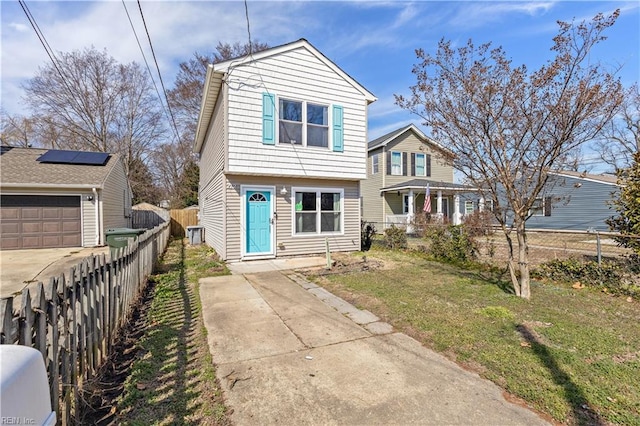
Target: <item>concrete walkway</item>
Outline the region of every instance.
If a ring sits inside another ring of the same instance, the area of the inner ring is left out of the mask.
[[[262,424],[300,424],[311,425],[344,424],[389,424],[534,425],[547,423],[531,411],[506,401],[500,388],[475,374],[468,372],[404,334],[396,332],[370,312],[360,310],[292,272],[273,270],[273,265],[250,262],[233,268],[239,275],[200,279],[200,292],[210,348],[226,401],[233,411],[232,420],[239,425]]]

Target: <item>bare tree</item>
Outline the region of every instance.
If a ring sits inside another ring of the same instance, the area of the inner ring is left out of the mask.
[[[3,146],[24,147],[33,147],[38,146],[35,126],[36,128],[35,120],[18,114],[14,115],[10,115],[4,111],[0,111],[0,141]]]
[[[602,137],[595,144],[596,149],[600,154],[602,160],[616,171],[628,168],[633,164],[634,155],[640,151],[640,89],[637,82],[625,92],[624,102],[618,115],[606,127]]]
[[[179,69],[173,89],[169,91],[168,96],[169,103],[176,116],[184,140],[193,143],[200,107],[206,74],[207,64],[214,64],[267,49],[270,45],[255,40],[251,45],[238,43],[231,44],[219,42],[216,47],[216,51],[206,55],[195,52],[193,57],[187,61],[180,63]]]
[[[100,52],[93,47],[69,53],[58,53],[56,64],[48,63],[39,68],[38,75],[27,82],[24,87],[26,94],[25,99],[34,117],[39,117],[40,138],[44,145],[54,145],[58,148],[119,153],[124,157],[127,173],[132,180],[137,176],[147,176],[130,169],[145,163],[155,144],[163,138],[165,130],[162,118],[161,102],[155,94],[149,77],[137,63],[119,64],[104,51]],[[138,187],[153,183],[132,181],[132,186]]]
[[[417,78],[417,84],[411,87],[412,97],[396,96],[396,103],[422,117],[425,124],[431,127],[434,136],[455,154],[447,160],[466,177],[467,182],[481,189],[486,197],[493,199],[495,216],[505,235],[510,249],[508,265],[515,292],[519,297],[530,298],[530,274],[525,223],[539,202],[547,184],[550,171],[561,169],[570,164],[582,145],[598,136],[617,111],[622,98],[621,83],[598,64],[589,64],[589,51],[605,38],[602,33],[615,22],[620,12],[616,11],[610,16],[596,15],[591,22],[572,23],[559,22],[559,31],[554,40],[555,57],[537,71],[530,72],[525,65],[513,68],[502,47],[493,48],[488,43],[477,47],[471,41],[454,51],[450,42],[442,40],[434,57],[420,49],[415,52],[420,62],[412,69]],[[512,230],[516,234],[518,249],[514,254]]]
[[[168,93],[168,102],[174,114],[179,129],[180,137],[177,142],[165,143],[156,150],[153,159],[153,163],[166,192],[170,196],[173,205],[179,206],[187,198],[191,190],[190,182],[194,174],[193,164],[196,160],[192,151],[206,74],[208,64],[221,62],[267,49],[269,45],[255,40],[251,45],[238,43],[231,44],[219,42],[216,47],[216,51],[206,55],[195,52],[193,57],[187,61],[180,63],[174,86]],[[194,173],[197,177],[197,165]]]

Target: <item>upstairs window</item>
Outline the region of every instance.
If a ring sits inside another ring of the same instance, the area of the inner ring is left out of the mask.
[[[402,153],[400,152],[391,152],[391,175],[402,175]]]
[[[425,154],[423,154],[419,153],[415,155],[415,176],[426,176],[426,158]]]
[[[278,141],[282,144],[289,144],[327,148],[329,145],[329,129],[328,106],[309,103],[301,101],[290,100],[281,98],[279,101],[280,112],[279,117],[279,136]]]
[[[376,174],[379,173],[379,154],[374,154],[372,157],[372,174]]]
[[[303,132],[303,113],[302,102],[280,99],[279,106],[279,143],[284,143],[301,145],[303,142],[302,138]]]
[[[328,135],[329,131],[328,122],[328,107],[326,106],[311,104],[307,104],[307,146],[328,147]]]

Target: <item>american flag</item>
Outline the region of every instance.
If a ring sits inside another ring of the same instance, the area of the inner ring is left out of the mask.
[[[425,199],[423,209],[424,212],[427,213],[431,213],[431,206],[430,193],[430,189],[429,185],[426,186]]]

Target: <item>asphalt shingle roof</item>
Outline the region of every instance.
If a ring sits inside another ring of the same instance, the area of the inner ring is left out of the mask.
[[[118,154],[112,154],[105,165],[101,166],[95,165],[63,164],[41,163],[37,161],[38,157],[47,152],[47,149],[10,147],[2,146],[0,153],[0,184],[23,185],[27,187],[31,185],[57,185],[85,187],[89,186],[102,187],[106,178],[117,162]]]

